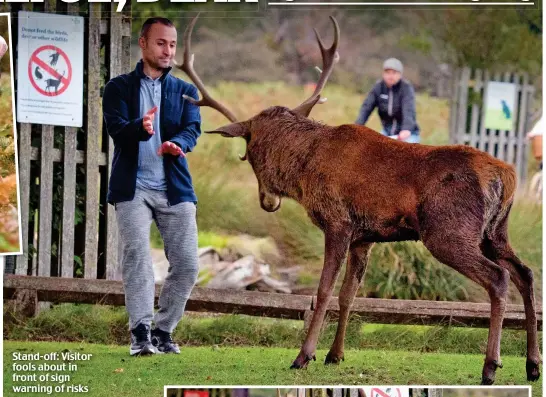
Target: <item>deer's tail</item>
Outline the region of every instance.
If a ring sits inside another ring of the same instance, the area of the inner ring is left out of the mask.
[[[496,230],[501,221],[506,219],[513,203],[517,187],[517,179],[515,170],[513,166],[499,160],[493,158],[482,164],[483,167],[478,171],[484,195],[484,204],[485,209],[484,218],[484,231],[488,238],[493,238]]]

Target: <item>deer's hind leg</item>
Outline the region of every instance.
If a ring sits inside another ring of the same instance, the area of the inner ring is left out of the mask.
[[[482,239],[483,228],[486,217],[486,201],[478,183],[454,180],[445,183],[425,200],[419,209],[419,221],[421,229],[421,240],[436,259],[456,270],[481,286],[487,291],[491,302],[491,316],[485,361],[482,373],[482,384],[490,385],[494,382],[497,367],[501,367],[500,356],[500,345],[502,325],[506,304],[508,288],[510,277],[508,271],[487,258],[483,253],[480,246]]]
[[[534,285],[534,279],[532,270],[523,263],[516,255],[508,242],[507,224],[508,212],[499,223],[495,230],[492,231],[490,235],[485,238],[482,244],[482,250],[485,256],[505,269],[510,273],[510,277],[516,286],[523,299],[526,317],[527,347],[527,358],[526,367],[527,379],[530,381],[535,381],[539,379],[540,375],[539,364],[541,360],[538,341],[537,330],[537,320],[535,304]]]
[[[339,303],[340,309],[337,329],[334,341],[325,359],[325,364],[337,364],[344,359],[344,340],[351,307],[357,292],[363,281],[371,248],[374,244],[366,243],[353,243],[350,247],[346,270],[343,283],[339,295]]]
[[[506,305],[508,285],[510,278],[508,271],[487,258],[482,253],[478,245],[470,242],[463,236],[451,235],[445,230],[438,230],[424,241],[425,245],[436,259],[456,270],[481,286],[488,292],[491,303],[491,314],[489,331],[485,361],[482,373],[482,384],[487,385],[493,384],[497,367],[502,367],[500,359],[500,347],[502,326]]]

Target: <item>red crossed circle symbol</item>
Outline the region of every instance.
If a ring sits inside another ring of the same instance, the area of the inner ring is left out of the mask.
[[[68,87],[70,83],[72,75],[72,70],[70,61],[66,53],[59,48],[53,45],[44,45],[35,50],[29,59],[28,72],[29,79],[34,88],[41,94],[47,96],[57,96],[62,94]],[[67,66],[67,75],[64,76],[59,73],[39,57],[41,53],[50,50],[56,51],[64,60]],[[45,81],[51,81],[52,85],[47,85],[45,89],[38,85],[33,74],[33,67],[34,63],[48,74],[52,76],[52,78]],[[57,80],[57,86],[54,85]]]

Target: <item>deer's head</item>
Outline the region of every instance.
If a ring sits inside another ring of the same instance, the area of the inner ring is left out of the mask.
[[[322,70],[317,68],[321,73],[315,89],[311,96],[293,110],[280,106],[273,106],[244,121],[239,121],[228,108],[211,97],[201,80],[193,68],[194,56],[191,52],[191,35],[199,14],[189,24],[184,34],[184,51],[182,64],[175,64],[180,69],[186,73],[200,92],[202,97],[199,101],[187,96],[183,97],[197,106],[209,106],[223,114],[231,123],[205,133],[218,134],[230,138],[243,138],[248,143],[245,155],[240,157],[243,161],[248,159],[252,166],[258,181],[261,207],[266,211],[271,212],[277,211],[280,207],[281,197],[268,189],[267,181],[263,179],[255,166],[261,154],[259,144],[264,135],[271,133],[271,126],[273,122],[283,121],[293,123],[302,118],[307,118],[315,105],[327,101],[320,95],[335,65],[339,59],[338,48],[340,32],[337,22],[334,18],[330,17],[334,26],[334,41],[330,48],[325,47],[316,28],[315,33],[321,53],[323,62]]]

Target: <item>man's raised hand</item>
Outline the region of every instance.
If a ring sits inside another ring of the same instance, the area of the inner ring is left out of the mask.
[[[162,144],[158,150],[157,154],[161,156],[165,154],[169,154],[175,156],[180,156],[185,157],[185,155],[181,148],[172,142],[168,141],[167,141]]]
[[[159,107],[155,106],[153,108],[148,111],[145,115],[143,119],[143,127],[151,136],[155,133],[153,129],[153,123],[155,115],[156,111],[157,112],[158,108]]]

